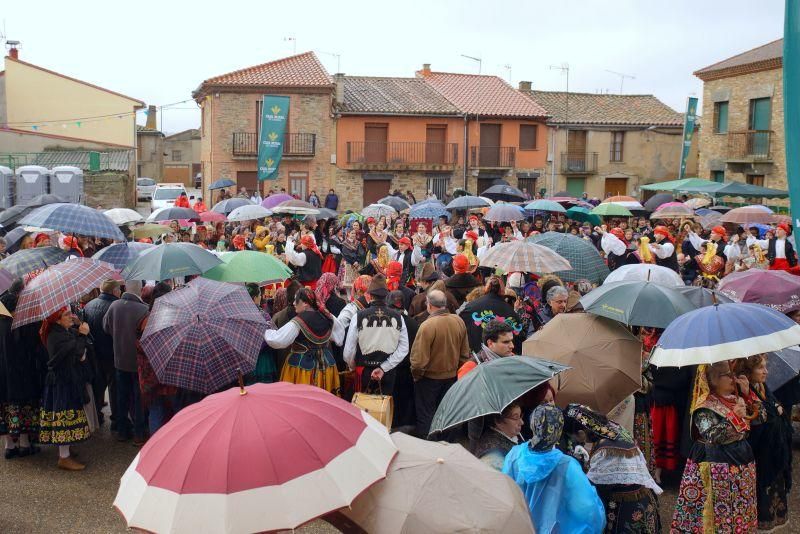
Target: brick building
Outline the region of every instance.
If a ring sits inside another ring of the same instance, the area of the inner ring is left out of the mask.
[[[782,57],[783,41],[779,39],[698,70],[693,74],[703,81],[703,126],[700,132],[699,176],[717,181],[733,180],[780,189],[787,189],[784,141]]]

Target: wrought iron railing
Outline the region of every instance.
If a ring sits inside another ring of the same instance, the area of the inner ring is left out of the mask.
[[[458,145],[454,143],[401,142],[356,141],[346,142],[346,163],[351,164],[370,164],[377,165],[384,164],[388,165],[397,164],[424,165],[455,165],[458,160]]]
[[[475,146],[470,147],[470,167],[499,168],[511,168],[515,166],[516,147]]]
[[[315,155],[315,134],[309,133],[287,133],[284,140],[283,153],[284,156],[306,156],[311,157]],[[245,157],[256,157],[258,153],[258,133],[254,132],[233,132],[233,139],[232,152],[234,156]]]

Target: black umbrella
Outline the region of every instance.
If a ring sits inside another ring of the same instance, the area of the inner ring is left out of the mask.
[[[674,196],[670,193],[660,193],[655,195],[649,199],[644,203],[644,207],[649,211],[654,211],[661,205],[670,202],[674,201]]]
[[[767,358],[767,385],[773,392],[796,377],[800,371],[800,352],[795,347],[768,353]]]
[[[408,209],[412,206],[408,202],[397,196],[391,196],[391,195],[378,200],[377,203],[378,203],[390,206],[399,212]]]
[[[721,213],[726,213],[732,209],[731,207],[722,205],[718,205],[714,206],[710,206],[710,209]]]
[[[490,187],[483,192],[481,196],[497,201],[504,201],[509,202],[522,201],[526,200],[526,195],[520,191],[520,190],[509,185],[502,185],[498,184]]]
[[[209,187],[210,190],[221,189],[232,186],[234,186],[237,184],[233,180],[227,179],[221,179],[212,183]]]

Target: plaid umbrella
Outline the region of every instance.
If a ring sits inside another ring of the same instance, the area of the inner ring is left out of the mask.
[[[136,259],[144,252],[156,246],[148,243],[130,242],[126,242],[109,246],[102,249],[91,257],[96,260],[103,261],[112,265],[118,270],[122,270],[130,263]]]
[[[55,230],[68,234],[75,234],[124,241],[125,237],[117,226],[111,219],[101,212],[83,205],[67,203],[53,203],[41,207],[34,210],[19,221],[19,226],[30,226]]]
[[[57,247],[43,247],[21,250],[16,252],[0,262],[0,267],[6,270],[16,277],[22,277],[27,274],[34,271],[41,270],[60,263],[67,259],[68,253]]]
[[[439,217],[445,217],[449,220],[451,214],[447,210],[444,206],[438,203],[427,203],[423,204],[417,204],[410,208],[409,217],[413,219],[436,219]]]
[[[375,203],[369,205],[362,209],[361,214],[365,217],[372,217],[376,219],[380,218],[382,216],[388,217],[396,213],[396,210],[390,206],[382,204]]]
[[[9,289],[16,278],[13,274],[8,271],[4,269],[0,268],[0,293],[3,293]]]
[[[160,382],[203,393],[211,393],[235,380],[239,371],[246,373],[254,370],[267,322],[242,286],[197,277],[187,285],[156,300],[141,339],[141,344]]]
[[[484,216],[484,221],[502,222],[506,222],[525,219],[525,212],[518,206],[510,204],[496,204],[489,208],[489,209]]]
[[[497,267],[506,272],[549,273],[558,271],[573,270],[569,261],[547,247],[525,241],[516,241],[509,243],[502,243],[491,248],[480,261],[480,265],[490,267]]]
[[[84,295],[95,288],[99,287],[102,282],[116,275],[112,267],[106,263],[90,258],[74,258],[49,268],[30,282],[21,293],[15,313],[12,328],[16,328],[31,323],[42,320],[61,308],[77,302]]]
[[[557,232],[548,232],[529,237],[527,241],[549,248],[567,260],[572,266],[572,270],[554,272],[562,280],[569,282],[574,282],[582,279],[586,279],[593,283],[602,283],[609,274],[609,270],[599,253],[590,241],[569,234]]]

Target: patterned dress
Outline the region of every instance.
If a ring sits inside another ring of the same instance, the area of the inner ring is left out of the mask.
[[[300,332],[290,347],[289,354],[281,370],[280,380],[297,384],[308,384],[316,386],[337,395],[341,395],[340,379],[337,366],[330,347],[330,340],[332,332],[331,321],[318,311],[305,311],[290,320],[296,324]]]

